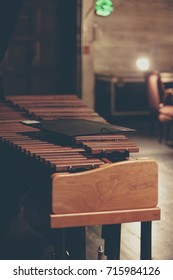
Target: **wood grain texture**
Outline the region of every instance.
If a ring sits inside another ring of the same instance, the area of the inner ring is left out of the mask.
[[[67,227],[84,226],[100,225],[105,224],[116,224],[133,222],[148,221],[159,220],[160,218],[160,209],[158,207],[154,208],[140,209],[130,210],[109,211],[105,212],[86,213],[78,214],[62,214],[50,215],[50,227],[53,228],[63,228]]]
[[[122,210],[149,208],[156,207],[158,203],[158,169],[157,164],[154,160],[140,159],[138,160],[125,161],[106,165],[102,168],[74,174],[53,174],[52,179],[52,213],[57,214],[80,213]]]

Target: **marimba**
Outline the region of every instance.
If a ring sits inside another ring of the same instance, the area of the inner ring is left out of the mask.
[[[51,239],[55,249],[55,258],[60,259],[85,259],[85,226],[102,225],[102,236],[105,240],[105,254],[108,259],[118,259],[120,255],[120,243],[121,223],[132,222],[141,222],[141,259],[151,259],[151,221],[160,219],[160,210],[158,206],[158,170],[156,161],[148,159],[131,159],[130,155],[139,151],[138,147],[123,134],[104,130],[98,134],[75,135],[69,139],[61,137],[39,128],[37,122],[53,120],[85,120],[103,124],[103,129],[107,122],[74,95],[52,95],[42,96],[35,95],[31,96],[7,96],[0,104],[0,132],[1,164],[3,188],[1,199],[2,212],[5,208],[7,213],[0,216],[5,230],[7,225],[14,217],[20,204],[24,206],[24,216],[31,225],[38,230],[51,231]],[[76,251],[76,241],[81,249]],[[34,121],[35,127],[26,124],[30,124]]]

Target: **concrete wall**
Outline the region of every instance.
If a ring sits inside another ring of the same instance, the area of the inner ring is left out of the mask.
[[[91,0],[82,0],[82,92],[81,96],[84,101],[89,107],[94,108],[94,53],[93,34],[93,25],[95,6],[95,1]]]
[[[151,70],[156,69],[160,71],[169,71],[173,72],[173,0],[113,0],[114,10],[112,14],[108,17],[104,17],[94,16],[94,20],[101,31],[101,36],[94,44],[94,68],[95,72],[105,72],[118,73],[118,75],[129,72],[138,72],[135,62],[138,57],[142,55],[148,56],[151,61]]]

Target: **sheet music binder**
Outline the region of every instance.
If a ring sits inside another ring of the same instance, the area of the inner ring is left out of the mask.
[[[42,130],[65,137],[72,138],[76,136],[87,135],[109,134],[111,133],[113,134],[122,133],[136,131],[133,129],[105,123],[98,122],[82,119],[71,119],[65,120],[67,119],[63,120],[50,120],[32,121],[34,120],[28,121],[22,121],[22,124],[29,125],[31,126],[40,128]]]

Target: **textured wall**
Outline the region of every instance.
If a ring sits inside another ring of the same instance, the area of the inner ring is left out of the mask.
[[[82,98],[86,104],[92,108],[94,107],[94,49],[92,32],[94,15],[95,4],[93,0],[82,0],[82,94]]]
[[[136,58],[142,55],[148,56],[151,60],[151,70],[156,69],[160,71],[173,71],[173,0],[113,0],[114,6],[114,12],[108,17],[104,18],[95,15],[95,21],[101,30],[101,35],[98,40],[94,44],[95,49],[94,62],[95,72],[110,72],[115,73],[134,72],[138,71],[135,64]]]

